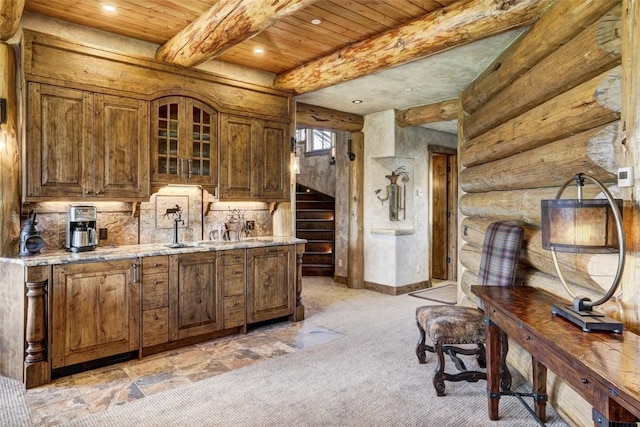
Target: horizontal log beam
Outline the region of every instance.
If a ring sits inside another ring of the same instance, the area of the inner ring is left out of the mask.
[[[440,52],[532,23],[537,19],[549,4],[551,0],[463,0],[452,4],[401,26],[360,42],[352,44],[340,50],[277,76],[273,84],[278,88],[293,91],[297,93],[307,93],[429,56]]]
[[[6,41],[13,37],[18,30],[21,18],[24,11],[25,0],[0,0],[0,41]]]
[[[364,120],[362,116],[356,114],[348,113],[322,107],[301,103],[296,103],[296,128],[308,128],[325,129],[338,131],[355,132],[360,132],[364,124]]]
[[[404,109],[396,112],[396,124],[401,127],[417,126],[430,123],[454,120],[458,118],[458,99],[452,99],[437,103]]]
[[[568,90],[597,76],[620,63],[621,31],[621,18],[622,8],[619,4],[574,38],[545,58],[503,90],[494,96],[465,119],[464,126],[465,138],[471,139],[494,127],[527,111]]]
[[[163,45],[156,51],[156,59],[188,67],[200,64],[221,54],[227,50],[265,30],[278,20],[292,14],[318,0],[219,0],[206,12],[200,16]]]
[[[544,199],[554,199],[558,193],[559,187],[544,187],[546,188],[522,189],[506,191],[491,191],[475,193],[467,193],[462,195],[459,200],[459,209],[462,214],[469,217],[490,218],[496,221],[513,221],[531,224],[541,224],[541,206],[540,201]],[[583,189],[583,197],[589,199],[595,198],[601,195],[599,188],[594,185],[586,185]],[[575,187],[568,187],[563,195],[565,197],[577,197]]]
[[[622,138],[619,121],[608,125],[599,127],[529,150],[498,160],[466,168],[459,175],[459,182],[462,190],[469,193],[479,192],[560,186],[577,173],[582,172],[593,176],[603,182],[612,182],[616,177],[616,172],[624,156],[624,146],[619,142]]]
[[[618,120],[620,116],[622,95],[621,90],[621,67],[618,66],[538,106],[463,144],[461,152],[461,163],[467,167],[511,156],[517,153],[534,148],[559,139]]]
[[[542,59],[559,48],[599,18],[617,4],[620,0],[599,0],[595,1],[573,0],[561,0],[554,3],[524,36],[510,46],[470,85],[462,92],[462,106],[467,114],[472,114],[483,104],[512,83],[517,78],[535,65]]]

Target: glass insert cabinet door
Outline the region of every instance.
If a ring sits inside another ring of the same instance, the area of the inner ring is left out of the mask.
[[[158,99],[152,102],[152,134],[154,141],[151,160],[152,168],[152,183],[183,183],[196,184],[215,187],[217,183],[218,112],[212,107],[198,100],[187,97],[173,96]]]

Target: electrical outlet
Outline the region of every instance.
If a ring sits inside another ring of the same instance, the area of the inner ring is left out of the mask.
[[[421,271],[421,265],[417,265],[416,272],[416,273],[420,273]]]
[[[343,267],[343,261],[342,259],[338,259],[338,267]]]
[[[108,232],[107,228],[100,228],[99,231],[99,239],[102,240],[106,240],[108,237]]]

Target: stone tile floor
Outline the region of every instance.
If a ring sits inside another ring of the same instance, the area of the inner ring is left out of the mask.
[[[274,357],[294,352],[330,341],[341,336],[340,334],[307,322],[294,323],[286,321],[254,329],[245,335],[235,335],[145,357],[140,360],[135,360],[79,373],[58,379],[50,384],[26,391],[33,424],[38,427],[56,425],[94,413],[106,410],[115,405],[122,405],[170,389],[198,381]]]

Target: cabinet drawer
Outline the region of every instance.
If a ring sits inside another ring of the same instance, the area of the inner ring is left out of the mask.
[[[168,342],[168,307],[143,311],[142,338],[142,343],[143,347],[151,346]]]
[[[245,273],[244,269],[240,266],[236,267],[233,266],[224,268],[224,296],[243,295],[245,291]]]
[[[149,274],[153,274],[157,273],[168,272],[168,256],[152,256],[148,257],[144,257],[142,260],[143,272],[144,275]]]
[[[146,274],[143,276],[142,309],[147,310],[168,306],[168,273],[162,273],[160,274]]]
[[[227,328],[242,326],[245,324],[245,304],[244,295],[236,295],[238,296],[224,297],[224,327]]]
[[[224,266],[233,265],[244,264],[245,258],[245,249],[236,249],[234,250],[229,250],[221,251],[219,256],[222,258]]]

